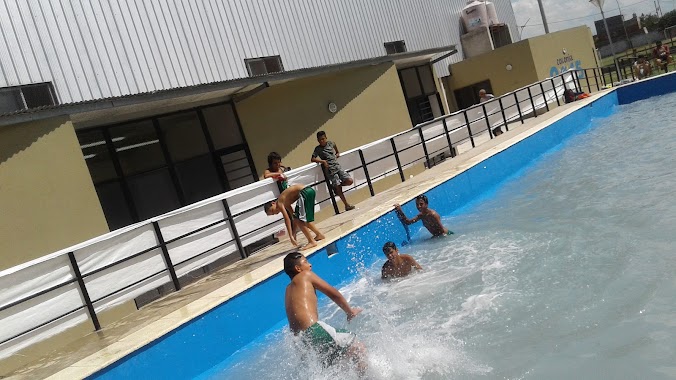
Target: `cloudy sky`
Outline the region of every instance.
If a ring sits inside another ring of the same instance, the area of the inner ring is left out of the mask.
[[[601,19],[600,10],[586,0],[542,0],[550,32],[556,31],[582,25],[588,25],[591,29],[592,33],[597,34],[593,22]],[[522,30],[522,39],[544,34],[544,29],[537,0],[511,0],[519,29]],[[654,0],[605,0],[603,11],[607,17],[619,15],[618,2],[625,19],[631,19],[633,12],[638,15],[651,13],[655,14]],[[659,0],[662,12],[665,13],[674,9],[676,0]]]

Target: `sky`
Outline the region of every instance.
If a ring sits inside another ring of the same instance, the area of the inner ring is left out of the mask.
[[[599,8],[585,0],[542,0],[549,29],[552,32],[582,25],[586,25],[591,28],[592,34],[597,34],[594,25],[594,20],[602,20]],[[511,0],[517,23],[522,39],[544,34],[544,29],[537,0]],[[603,8],[606,18],[619,15],[618,4],[626,21],[630,19],[635,12],[638,16],[651,13],[655,14],[654,0],[605,0]],[[674,9],[676,0],[659,0],[663,14]]]

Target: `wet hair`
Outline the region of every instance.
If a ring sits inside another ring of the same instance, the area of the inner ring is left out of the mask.
[[[274,151],[270,153],[269,154],[267,158],[268,165],[271,166],[273,161],[276,160],[281,160],[282,159],[280,154]]]
[[[425,204],[429,204],[428,198],[423,194],[421,194],[416,197],[416,201],[418,200],[422,200]]]
[[[662,41],[660,40],[656,40],[655,43],[657,46],[662,45]]]
[[[264,204],[264,210],[266,214],[269,214],[269,212],[272,206],[274,201],[270,201]]]
[[[321,137],[326,136],[326,132],[324,131],[318,131],[316,134],[317,139],[320,139]]]
[[[299,263],[299,262],[304,256],[300,253],[295,251],[288,254],[284,259],[284,270],[287,275],[292,279],[298,273],[295,268]]]
[[[383,251],[383,253],[387,254],[388,251],[393,250],[397,250],[396,244],[391,241],[389,241],[384,244],[382,249]]]

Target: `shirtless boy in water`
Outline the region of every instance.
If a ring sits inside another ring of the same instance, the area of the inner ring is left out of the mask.
[[[440,217],[438,213],[428,207],[428,198],[424,195],[420,195],[416,197],[416,206],[419,212],[418,215],[411,219],[407,218],[399,204],[395,204],[394,207],[400,220],[407,225],[409,225],[421,220],[423,224],[434,237],[449,235],[453,234],[453,232],[449,230],[442,225]]]
[[[411,273],[412,269],[421,270],[423,269],[415,260],[414,258],[406,254],[399,254],[397,247],[393,242],[390,241],[385,243],[382,249],[388,259],[382,267],[381,275],[383,280],[388,280],[394,278],[404,277]]]
[[[294,246],[298,246],[293,230],[292,218],[295,218],[295,222],[308,241],[308,243],[300,249],[305,250],[317,246],[317,240],[321,240],[325,238],[323,234],[318,230],[314,223],[314,214],[315,190],[308,186],[297,184],[289,187],[281,193],[276,202],[272,201],[264,205],[264,209],[267,215],[274,215],[281,212],[284,218],[285,224],[290,241]],[[291,205],[297,201],[293,215],[289,215],[289,210],[291,210]],[[310,230],[314,233],[314,237],[311,235]]]
[[[318,290],[326,295],[345,312],[348,322],[361,312],[361,308],[352,308],[340,292],[312,272],[312,266],[303,255],[297,252],[292,252],[284,258],[284,271],[292,279],[285,292],[285,308],[290,328],[294,334],[300,336],[302,341],[317,351],[322,357],[323,365],[331,365],[339,358],[346,357],[355,363],[361,376],[366,372],[365,347],[356,338],[354,334],[342,329],[336,329],[323,322],[319,321],[318,314],[316,290]]]

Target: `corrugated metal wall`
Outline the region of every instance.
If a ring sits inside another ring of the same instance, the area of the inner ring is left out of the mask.
[[[53,82],[60,101],[64,103],[138,93],[246,77],[245,58],[281,55],[285,70],[290,70],[339,63],[385,55],[383,42],[405,40],[408,52],[459,43],[459,15],[466,2],[459,0],[344,0],[325,1],[281,0],[166,0],[156,1],[134,0],[0,0],[0,87],[49,81]],[[514,14],[509,0],[494,0],[498,16],[510,25],[513,38],[517,38]],[[435,67],[439,76],[448,75],[448,64],[462,58],[458,55],[438,63]]]

